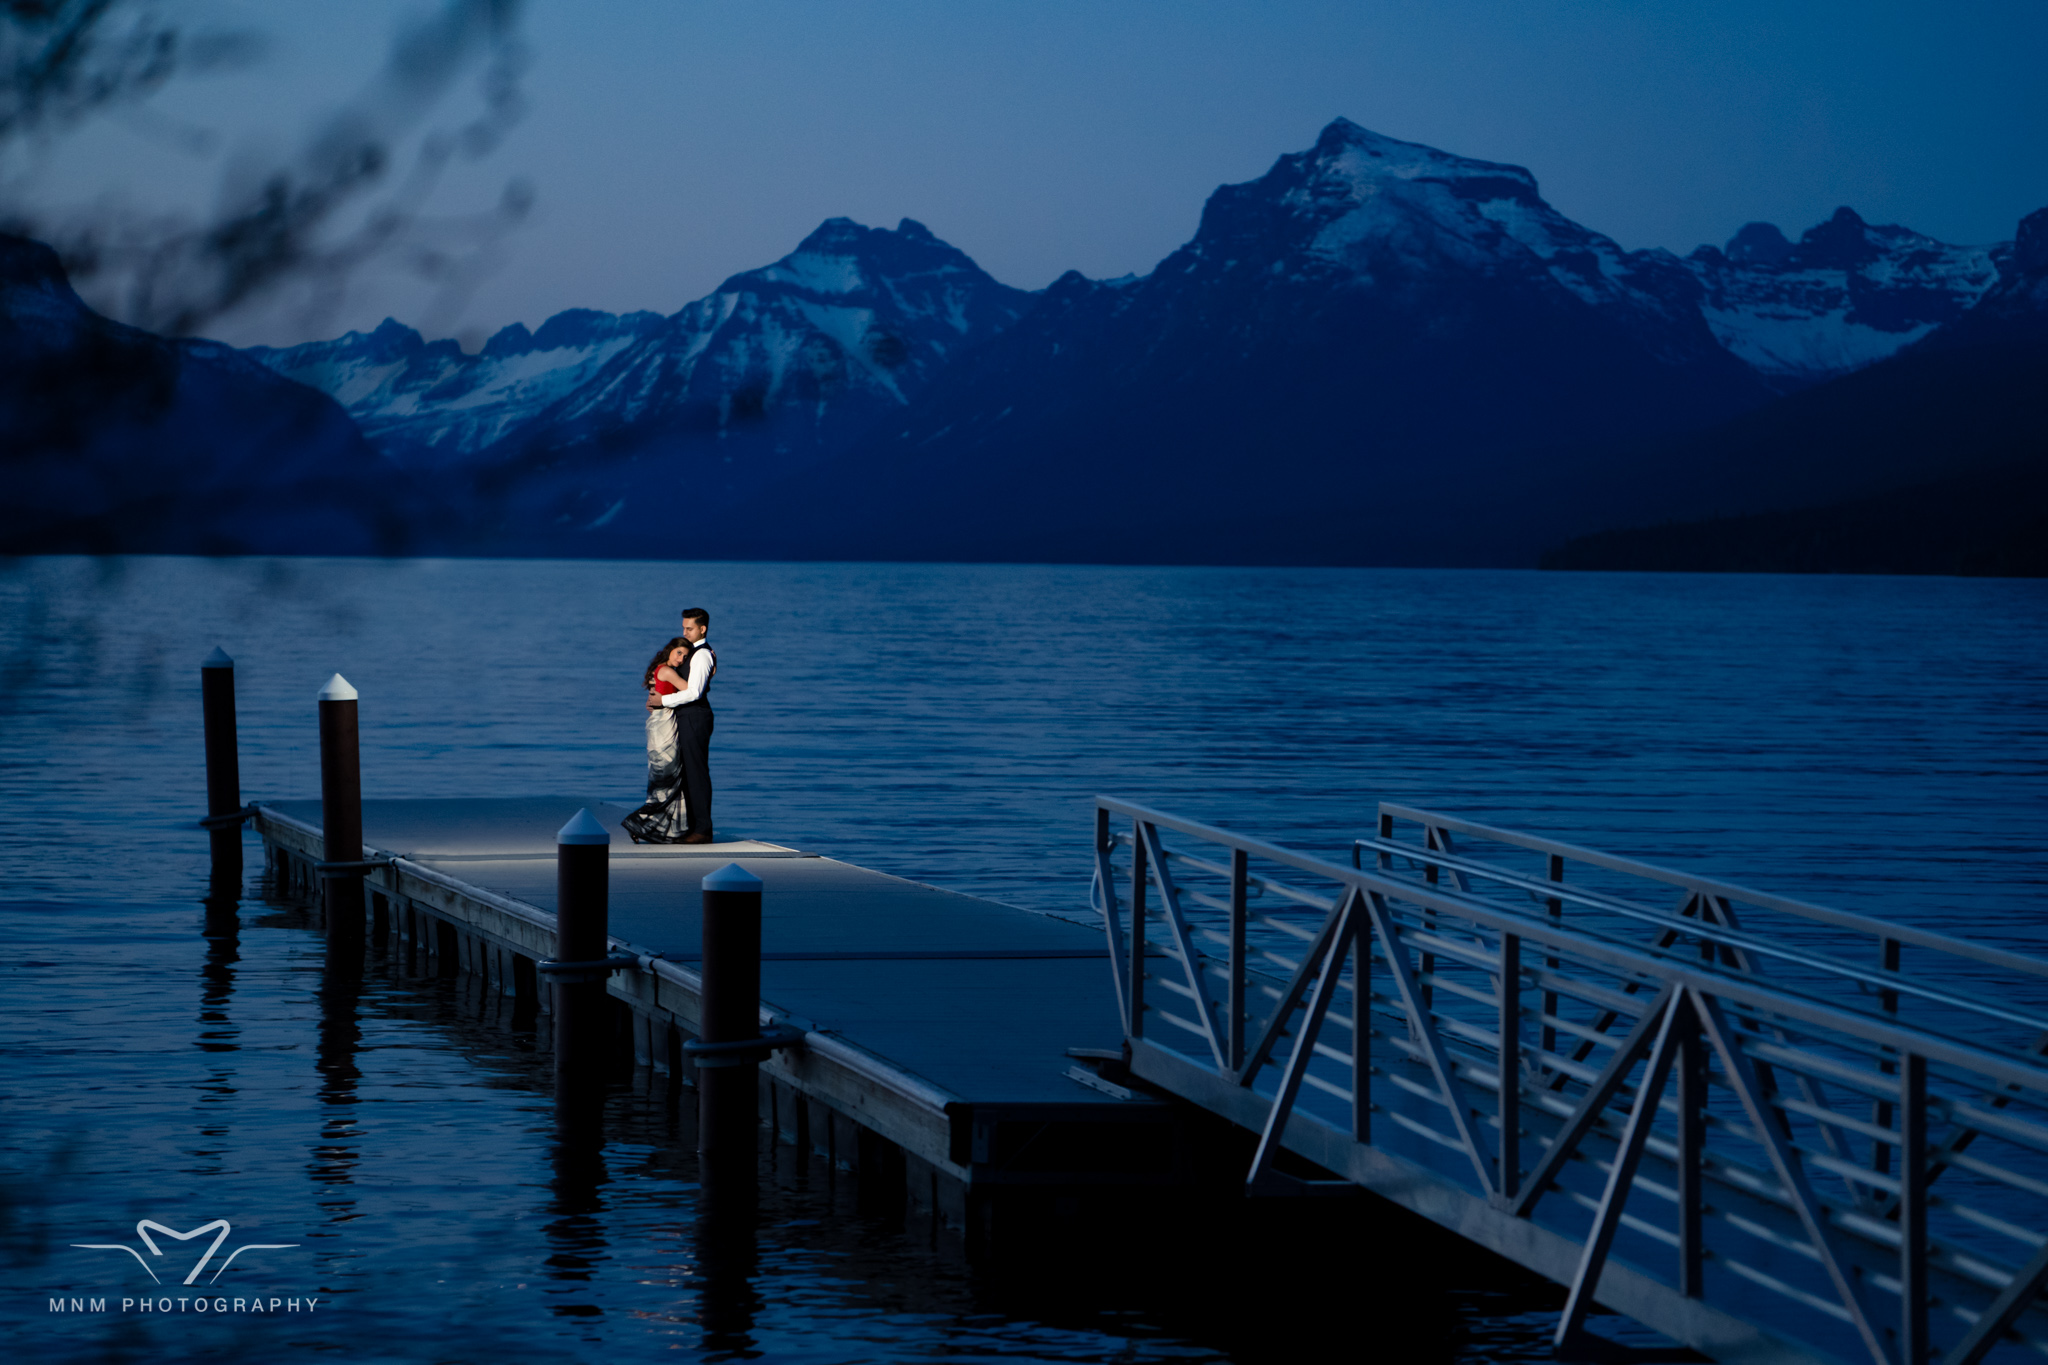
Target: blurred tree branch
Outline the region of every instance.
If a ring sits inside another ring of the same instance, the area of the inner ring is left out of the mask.
[[[383,66],[356,96],[321,117],[297,154],[279,159],[244,151],[229,158],[211,214],[55,213],[21,202],[0,203],[0,226],[53,244],[76,281],[98,280],[122,320],[166,336],[188,335],[239,309],[275,298],[285,287],[305,291],[311,310],[334,306],[352,274],[371,260],[393,260],[430,284],[446,312],[490,266],[497,243],[531,205],[531,189],[514,180],[488,209],[452,218],[428,218],[425,202],[451,161],[488,156],[525,110],[520,84],[526,57],[518,36],[521,0],[442,0],[401,27]],[[192,29],[165,0],[0,0],[0,161],[30,141],[47,142],[116,107],[142,104],[179,76],[249,64],[265,50],[260,34]],[[431,113],[465,76],[480,70],[481,107],[455,128],[422,129]]]

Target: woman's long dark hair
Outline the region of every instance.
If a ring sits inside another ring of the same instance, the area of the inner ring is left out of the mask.
[[[684,637],[674,637],[664,645],[647,667],[643,677],[643,687],[653,688],[657,672],[667,661],[670,652],[676,648],[690,646],[690,641]]]

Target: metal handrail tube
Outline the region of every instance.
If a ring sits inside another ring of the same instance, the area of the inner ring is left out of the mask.
[[[1795,1286],[1763,1270],[1749,1266],[1732,1258],[1722,1257],[1717,1261],[1734,1273],[1811,1310],[1821,1312],[1846,1325],[1854,1320],[1842,1304],[1821,1298]],[[1759,1225],[1730,1216],[1730,1224],[1747,1230],[1758,1229]],[[1780,1240],[1773,1235],[1766,1238],[1776,1243]]]
[[[1438,990],[1482,1006],[1497,1009],[1499,997],[1482,992],[1459,981],[1436,974],[1417,974],[1418,983],[1426,982],[1435,986]],[[1441,1015],[1438,1017],[1449,1018],[1455,1016]]]
[[[1205,1040],[1208,1035],[1201,1025],[1156,1005],[1147,1005],[1148,1011],[1156,1017],[1179,1027]]]
[[[1880,991],[1908,995],[2026,1027],[2039,1032],[2048,1031],[2048,1019],[2019,1015],[1917,983],[1911,978],[1877,969],[1871,969],[1802,949],[1782,947],[1759,935],[1648,908],[1617,898],[1511,872],[1472,859],[1405,849],[1401,851],[1418,855],[1418,861],[1431,863],[1534,893],[1541,890],[1543,897],[1596,908],[1642,922],[1676,930],[1698,939],[1745,950],[1763,956],[1840,975]],[[1356,846],[1383,849],[1395,847],[1389,841],[1358,839]]]
[[[1348,867],[1120,799],[1097,796],[1098,808],[1216,843],[1371,894],[1402,899],[1425,909],[1460,916],[1488,929],[1515,934],[1529,944],[1567,949],[1611,968],[1636,972],[1741,1005],[1866,1038],[2032,1091],[2048,1094],[2048,1072],[2035,1057],[2014,1050],[2009,1056],[1969,1042],[1804,996],[1748,975],[1724,972],[1703,963],[1688,963],[1499,908],[1493,904],[1439,888],[1423,887],[1367,869]]]
[[[1963,1124],[1981,1131],[1993,1132],[2007,1140],[2048,1154],[2048,1126],[2028,1122],[2008,1114],[1963,1101],[1940,1101],[1938,1105],[1930,1099],[1930,1110],[1937,1110],[1947,1121]]]
[[[1651,1003],[1648,997],[1634,996],[1588,981],[1543,968],[1525,968],[1524,973],[1539,989],[1605,1009],[1638,1014]]]
[[[1570,996],[1607,1008],[1627,1009],[1644,1001],[1537,969],[1524,971],[1534,985],[1556,994]],[[1563,1017],[1544,1013],[1532,1004],[1521,1011],[1523,1017],[1604,1046],[1617,1045],[1619,1039]],[[1812,1053],[1779,1044],[1769,1056],[1759,1049],[1773,1046],[1756,1034],[1744,1033],[1745,1050],[1761,1057],[1788,1062],[1797,1068],[1820,1069],[1825,1060]],[[1897,1083],[1858,1073],[1850,1068],[1829,1064],[1829,1080],[1845,1081],[1875,1098],[1891,1099]],[[1490,1009],[1498,1005],[1498,997],[1481,993],[1463,982],[1433,974],[1418,974],[1417,980],[1431,982],[1438,990]],[[1874,1049],[1854,1049],[1883,1060],[1887,1054]],[[1442,1020],[1455,1018],[1432,1010],[1432,1016]],[[1412,940],[1420,944],[1428,942],[1424,935],[1415,935]],[[1475,965],[1492,966],[1476,958],[1467,958]],[[1944,1103],[1938,1100],[1932,1102],[1937,1110]],[[1438,947],[1439,956],[1452,955]],[[1847,1046],[1837,1040],[1834,1046]]]
[[[1967,1222],[2021,1243],[2031,1252],[2048,1243],[2048,1237],[2019,1226],[1952,1199],[1941,1201],[1941,1206]]]
[[[1459,942],[1425,928],[1410,926],[1412,922],[1408,917],[1395,917],[1396,924],[1402,928],[1404,941],[1431,952],[1437,957],[1447,959],[1481,971],[1498,974],[1499,968],[1497,951],[1490,953],[1482,946]]]
[[[1522,975],[1538,985],[1604,1008],[1632,1011],[1639,1005],[1647,1003],[1620,991],[1578,978],[1559,974],[1543,967],[1523,966]],[[1390,917],[1403,932],[1404,940],[1426,947],[1439,956],[1460,958],[1481,969],[1498,972],[1498,956],[1472,955],[1472,945],[1456,943],[1431,932],[1423,917],[1394,910]],[[1574,960],[1570,954],[1559,952],[1560,965]],[[1638,983],[1646,986],[1655,983],[1653,976]]]
[[[1962,1150],[1951,1150],[1941,1154],[1940,1159],[1944,1164],[1979,1175],[2002,1184],[2007,1184],[2039,1197],[2048,1198],[2048,1183],[2012,1171]]]
[[[1335,900],[1320,897],[1313,893],[1270,878],[1247,876],[1247,887],[1273,891],[1283,897],[1326,912],[1335,909]],[[1229,875],[1228,868],[1201,859],[1196,855],[1170,849],[1165,851],[1167,858],[1172,861],[1185,862],[1202,870],[1225,876]],[[1130,835],[1120,833],[1113,840],[1122,847],[1130,845]]]
[[[1896,1077],[1866,1073],[1811,1051],[1751,1034],[1744,1034],[1744,1050],[1758,1060],[1778,1064],[1857,1091],[1869,1099],[1887,1101],[1896,1100]],[[2048,1129],[2007,1114],[1977,1109],[1968,1103],[1931,1093],[1927,1098],[1928,1113],[1946,1121],[1987,1128],[2009,1127],[2012,1131],[2001,1134],[2016,1142],[2040,1141],[2044,1154],[2048,1154]],[[1978,1124],[1973,1114],[1991,1115],[1984,1123]],[[1896,1060],[1882,1054],[1875,1054],[1880,1061]],[[2020,1136],[2024,1129],[2039,1138]],[[1832,1046],[1844,1046],[1839,1040],[1830,1040]]]
[[[1381,814],[1408,821],[1469,834],[1537,852],[1542,852],[1715,896],[1945,952],[2032,975],[2048,978],[2048,961],[1901,924],[1800,901],[1579,846],[1384,801],[1378,806]]]
[[[1390,905],[1390,918],[1403,932],[1403,937],[1419,946],[1428,946],[1433,952],[1446,956],[1472,952],[1475,946],[1442,937],[1443,925],[1422,914],[1401,909],[1397,905]],[[1639,946],[1586,930],[1574,929],[1577,933],[1590,940],[1633,948]],[[1562,964],[1576,960],[1568,949],[1560,948],[1557,954]],[[1483,959],[1487,970],[1498,970],[1497,954]],[[1641,984],[1647,985],[1659,979],[1654,973],[1641,974]],[[1538,969],[1523,967],[1523,975],[1530,976]],[[1412,888],[1414,883],[1398,882],[1403,888]],[[1520,937],[1528,937],[1518,928],[1513,931]],[[1637,948],[1641,951],[1656,954],[1658,950]],[[1603,970],[1614,970],[1609,964],[1601,963]],[[1570,977],[1558,977],[1559,981],[1571,981]],[[1404,893],[1398,893],[1404,899],[1409,899]],[[1436,914],[1445,913],[1439,907]],[[1484,946],[1478,947],[1483,954]]]
[[[1261,916],[1251,923],[1269,928],[1306,942],[1312,942],[1315,936],[1314,932],[1269,916]],[[1328,914],[1332,907],[1325,907],[1323,913]]]
[[[1352,1065],[1355,1060],[1353,1054],[1342,1052],[1330,1045],[1318,1041],[1313,1048],[1314,1055],[1321,1056],[1347,1067]],[[1351,1095],[1348,1090],[1341,1092],[1343,1098],[1349,1099]]]
[[[1806,1117],[1818,1123],[1829,1125],[1887,1144],[1896,1145],[1899,1140],[1899,1131],[1893,1127],[1872,1123],[1822,1105],[1777,1094],[1769,1097],[1769,1102],[1779,1109]],[[1675,1100],[1669,1108],[1676,1112]]]

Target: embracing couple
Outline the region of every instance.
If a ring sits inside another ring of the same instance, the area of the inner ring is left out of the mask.
[[[648,759],[647,802],[621,822],[635,843],[707,844],[713,842],[711,816],[712,786],[707,762],[714,718],[708,699],[708,686],[716,670],[716,657],[707,642],[709,613],[699,607],[682,612],[682,635],[669,641],[648,665],[642,680],[648,689],[646,730]]]

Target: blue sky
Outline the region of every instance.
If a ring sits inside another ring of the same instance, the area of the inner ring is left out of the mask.
[[[1144,271],[1189,236],[1213,187],[1255,177],[1338,114],[1390,135],[1530,168],[1559,210],[1633,248],[1721,242],[1748,220],[1773,220],[1793,236],[1842,205],[1958,243],[2006,239],[2020,214],[2048,203],[2048,102],[2038,64],[2048,45],[2048,4],[1753,3],[1491,0],[1217,3],[1201,0],[748,0],[615,0],[600,6],[529,0],[524,17],[526,115],[500,147],[441,181],[432,207],[449,215],[481,210],[516,176],[535,190],[533,215],[500,245],[494,270],[455,308],[394,270],[368,270],[324,313],[287,298],[215,328],[230,340],[287,342],[373,324],[385,314],[469,339],[572,306],[673,311],[732,273],[774,260],[828,215],[884,224],[917,217],[1007,283],[1036,289],[1071,267],[1097,277]],[[269,33],[269,53],[249,70],[175,85],[138,113],[100,123],[53,146],[13,190],[51,204],[118,204],[132,214],[206,205],[235,158],[290,154],[331,107],[364,85],[400,24],[434,0],[363,0],[348,7],[200,0],[184,10]],[[476,108],[473,82],[455,89],[428,121],[453,127]],[[218,134],[209,151],[187,147],[194,128]]]

